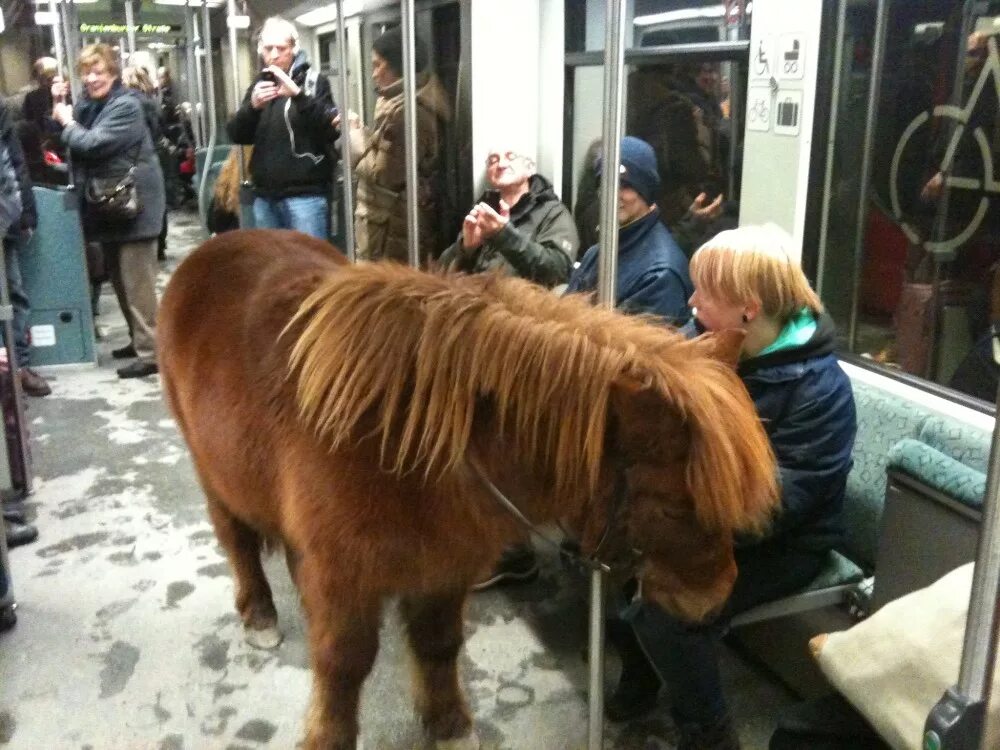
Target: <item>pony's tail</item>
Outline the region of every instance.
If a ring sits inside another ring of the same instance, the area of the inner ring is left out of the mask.
[[[704,359],[705,366],[690,383],[697,385],[687,390],[682,408],[686,414],[691,438],[687,470],[687,483],[696,503],[699,520],[708,527],[758,534],[768,526],[778,505],[779,496],[775,458],[768,438],[743,383],[730,366],[714,359]]]

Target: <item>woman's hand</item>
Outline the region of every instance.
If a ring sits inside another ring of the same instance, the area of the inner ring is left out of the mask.
[[[349,126],[352,130],[362,128],[362,123],[360,117],[357,113],[349,110],[348,113],[348,120]],[[339,128],[342,121],[342,115],[339,111],[338,114],[332,119],[331,123],[335,128]]]
[[[52,117],[57,122],[64,127],[68,124],[73,121],[72,105],[64,102],[56,102],[53,107]]]
[[[54,102],[64,102],[70,91],[69,83],[60,76],[55,76],[51,85],[50,91]]]

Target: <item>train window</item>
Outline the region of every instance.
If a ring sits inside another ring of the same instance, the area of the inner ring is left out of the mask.
[[[735,59],[671,57],[670,45],[749,38],[749,21],[740,15],[738,23],[727,23],[721,3],[669,2],[662,0],[635,0],[630,4],[626,35],[630,28],[633,47],[646,46],[651,54],[626,67],[626,133],[650,142],[657,155],[662,187],[657,202],[663,220],[684,250],[690,254],[704,239],[737,223],[742,155],[741,144],[743,129],[738,107],[729,107],[733,81],[741,91],[745,72]],[[566,44],[585,53],[567,56],[566,98],[569,112],[563,180],[572,203],[583,249],[597,242],[599,194],[595,165],[602,131],[603,66],[592,53],[604,47],[604,4],[567,2]],[[713,209],[696,221],[691,209],[709,206]]]
[[[991,402],[996,398],[998,368],[993,364],[990,325],[1000,322],[1000,186],[1000,100],[1000,2],[971,3],[939,0],[928,3],[890,3],[871,165],[871,194],[859,232],[859,174],[864,154],[866,106],[872,58],[875,3],[849,4],[842,47],[842,68],[829,195],[828,230],[818,269],[818,286],[823,299],[839,324],[847,351],[891,370]]]
[[[626,46],[631,47],[646,47],[726,40],[727,17],[731,19],[742,15],[747,0],[627,0],[626,17]],[[574,52],[599,50],[604,48],[605,18],[605,0],[585,0],[585,2],[570,2],[566,3],[567,51]]]

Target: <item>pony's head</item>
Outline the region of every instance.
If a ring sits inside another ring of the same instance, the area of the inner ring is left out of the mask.
[[[658,366],[638,377],[632,373],[621,376],[613,384],[609,404],[607,465],[624,474],[624,491],[624,541],[638,551],[641,594],[680,618],[699,622],[717,611],[729,596],[736,574],[732,544],[734,532],[758,532],[768,521],[777,496],[773,455],[750,398],[733,370],[743,334],[731,330],[686,343],[675,353],[666,352]],[[684,357],[683,367],[675,361],[677,354]]]

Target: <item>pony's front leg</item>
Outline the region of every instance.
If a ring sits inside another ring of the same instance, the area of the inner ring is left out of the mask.
[[[357,745],[359,696],[362,685],[373,665],[377,653],[381,606],[378,599],[357,602],[325,593],[315,587],[316,579],[304,560],[298,571],[299,585],[308,619],[308,637],[310,646],[313,676],[313,686],[310,709],[307,716],[304,750],[355,750]]]
[[[403,597],[400,601],[400,611],[407,630],[409,648],[415,660],[416,674],[416,704],[426,729],[440,748],[469,749],[478,747],[478,740],[472,730],[472,722],[458,679],[457,660],[463,641],[463,614],[466,591],[438,595]]]

